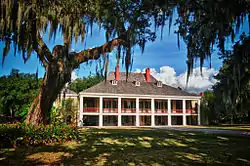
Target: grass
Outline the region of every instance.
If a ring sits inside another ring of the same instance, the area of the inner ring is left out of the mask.
[[[188,128],[197,128],[208,129],[212,129],[227,130],[234,130],[245,131],[250,132],[250,125],[221,125],[219,126],[185,126]]]
[[[139,129],[135,128],[131,129],[103,129],[92,128],[88,129],[80,129],[81,139],[77,142],[71,142],[55,145],[39,147],[20,147],[0,150],[0,165],[92,165],[144,165],[221,165],[250,165],[250,144],[249,137],[234,137],[204,134],[199,132],[189,132],[171,131],[164,129]]]

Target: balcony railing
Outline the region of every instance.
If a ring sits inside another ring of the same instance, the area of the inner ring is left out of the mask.
[[[151,113],[151,108],[139,108],[139,112],[142,113]]]
[[[103,108],[103,113],[118,113],[118,108]]]
[[[136,113],[136,108],[122,108],[122,113]]]
[[[182,114],[183,112],[183,110],[181,109],[177,109],[170,111],[174,114]]]
[[[186,113],[189,114],[197,114],[197,111],[193,109],[186,109]]]
[[[168,110],[166,109],[155,109],[155,113],[168,113]]]
[[[99,108],[97,107],[86,107],[88,108],[83,108],[83,112],[90,113],[98,113],[99,112]]]

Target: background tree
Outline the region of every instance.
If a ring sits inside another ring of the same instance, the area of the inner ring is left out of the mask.
[[[39,94],[39,89],[42,80],[37,78],[35,74],[27,74],[21,73],[16,69],[12,69],[10,75],[0,77],[0,114],[13,117],[17,115],[23,110],[27,107],[28,104],[32,102],[35,97]]]
[[[228,123],[237,123],[250,122],[250,110],[249,108],[250,104],[249,100],[250,94],[250,70],[249,72],[250,64],[250,58],[249,54],[250,44],[250,37],[246,37],[245,35],[242,35],[240,40],[235,43],[233,47],[233,50],[224,52],[226,53],[222,55],[223,60],[223,65],[215,77],[218,81],[213,87],[213,91],[206,92],[202,100],[202,112],[206,114],[209,124]]]
[[[78,78],[71,83],[69,87],[69,89],[70,89],[75,92],[78,93],[91,87],[99,83],[104,80],[104,77],[99,75],[95,75],[97,76],[91,76],[84,78],[85,77],[81,78]]]
[[[192,1],[181,1],[178,13],[179,13],[179,17],[177,21],[179,28],[178,32],[187,44],[187,63],[189,71],[188,73],[190,73],[196,58],[200,59],[201,68],[205,59],[210,59],[213,52],[214,45],[218,47],[223,55],[225,52],[225,44],[226,40],[230,38],[233,43],[236,35],[244,23],[250,18],[249,13],[249,1],[245,0],[233,0],[229,1],[225,0],[213,0],[211,1],[196,0]]]
[[[228,51],[226,55],[223,57],[224,59],[223,65],[218,74],[215,78],[219,81],[214,87],[214,92],[217,97],[221,97],[222,101],[225,106],[226,115],[231,118],[231,123],[234,123],[238,119],[244,117],[250,117],[250,112],[248,99],[250,94],[249,88],[250,78],[250,37],[245,37],[247,36],[242,35],[240,40],[236,42],[234,46],[232,51]]]

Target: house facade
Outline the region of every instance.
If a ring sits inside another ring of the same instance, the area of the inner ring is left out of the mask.
[[[200,125],[200,101],[201,97],[198,95],[186,92],[179,88],[175,88],[164,84],[161,82],[156,80],[150,73],[150,68],[146,69],[146,73],[128,73],[128,77],[125,72],[119,72],[119,66],[117,66],[115,72],[110,72],[106,80],[86,90],[79,93],[80,102],[79,111],[79,119],[78,126],[135,126],[137,127],[150,126],[154,127],[159,126],[188,125]]]

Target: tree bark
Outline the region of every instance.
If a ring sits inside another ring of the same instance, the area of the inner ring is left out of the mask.
[[[96,60],[100,58],[100,56],[112,51],[116,46],[121,45],[125,47],[127,43],[119,38],[116,38],[110,41],[99,47],[92,48],[90,49],[84,50],[78,53],[69,53],[69,48],[67,42],[63,45],[58,45],[54,47],[52,54],[38,33],[37,38],[37,47],[34,48],[37,53],[39,58],[43,64],[46,70],[39,96],[35,98],[29,110],[26,120],[27,124],[35,125],[39,125],[43,124],[45,125],[49,124],[50,120],[50,112],[54,102],[64,85],[71,80],[71,74],[74,69],[78,67],[82,63],[86,62],[90,60]]]
[[[43,81],[39,96],[36,98],[34,100],[30,107],[29,112],[26,119],[26,123],[28,124],[37,125],[41,125],[41,124],[45,125],[49,124],[50,120],[50,112],[53,105],[53,103],[56,99],[61,90],[67,82],[69,82],[71,78],[72,67],[69,65],[67,65],[71,63],[68,60],[64,61],[61,59],[57,60],[55,60],[46,67],[46,72]]]

